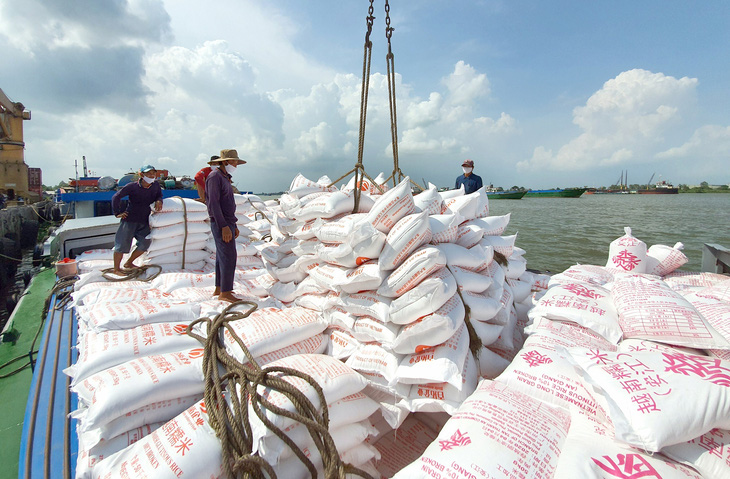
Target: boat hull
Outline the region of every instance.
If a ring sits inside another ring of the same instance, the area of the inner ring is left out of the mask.
[[[657,188],[655,189],[639,189],[638,194],[646,195],[649,194],[678,194],[678,188]]]
[[[504,192],[487,192],[488,199],[521,199],[526,193],[526,191],[508,191]]]
[[[581,188],[569,188],[567,189],[537,190],[532,190],[527,192],[524,196],[527,197],[549,197],[572,198],[576,198],[581,196],[587,189]]]

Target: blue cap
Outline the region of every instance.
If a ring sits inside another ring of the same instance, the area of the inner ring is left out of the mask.
[[[140,168],[140,172],[144,173],[155,170],[156,172],[156,168],[151,165],[145,165]]]

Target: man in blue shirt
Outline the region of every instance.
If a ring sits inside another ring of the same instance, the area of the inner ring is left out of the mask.
[[[463,185],[465,190],[465,194],[473,193],[483,186],[482,180],[480,176],[473,174],[474,161],[470,159],[466,159],[462,164],[463,174],[456,178],[455,188],[458,189]]]
[[[121,218],[120,225],[116,234],[113,258],[114,262],[114,273],[120,275],[125,274],[120,265],[124,254],[129,253],[133,239],[138,240],[134,251],[124,265],[124,269],[135,268],[134,261],[149,248],[151,240],[146,238],[150,234],[149,217],[151,210],[150,205],[154,203],[155,211],[160,211],[162,207],[162,193],[160,185],[156,180],[156,169],[150,165],[145,165],[140,170],[140,179],[136,182],[130,182],[112,196],[112,210],[117,218]],[[127,207],[125,211],[121,211],[121,202],[124,197],[128,197]]]
[[[232,294],[237,258],[237,252],[235,240],[240,232],[237,227],[236,208],[233,190],[231,185],[232,175],[236,170],[237,166],[247,162],[240,159],[235,149],[223,149],[220,154],[220,158],[210,160],[212,170],[205,180],[205,199],[210,219],[210,225],[216,248],[215,279],[215,289],[213,295],[222,301],[233,302],[240,300]]]

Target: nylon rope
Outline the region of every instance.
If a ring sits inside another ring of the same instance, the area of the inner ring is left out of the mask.
[[[187,333],[204,344],[203,368],[205,380],[204,401],[210,424],[222,444],[224,472],[230,478],[277,478],[273,467],[253,452],[253,435],[249,417],[249,407],[264,425],[291,448],[294,454],[307,468],[313,479],[318,477],[317,470],[301,449],[279,428],[271,422],[264,411],[289,418],[301,423],[309,432],[321,456],[325,479],[343,479],[348,475],[355,475],[368,479],[373,479],[369,474],[349,464],[343,463],[328,430],[329,418],[324,395],[321,388],[312,377],[301,371],[284,367],[261,367],[229,323],[249,317],[259,307],[255,302],[239,301],[228,306],[213,318],[199,318],[188,326]],[[301,379],[316,390],[320,405],[324,405],[321,412],[300,390],[284,379],[286,376]],[[273,390],[283,395],[294,405],[296,412],[292,413],[273,404],[264,397],[264,391],[270,394]],[[223,337],[231,338],[242,350],[248,363],[243,364],[229,354],[224,343]],[[199,335],[194,331],[197,324],[205,325],[206,336]],[[245,311],[233,310],[241,306],[248,307]]]

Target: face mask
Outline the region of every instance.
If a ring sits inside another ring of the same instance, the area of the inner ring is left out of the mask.
[[[224,166],[228,174],[231,175],[236,171],[237,167],[238,166],[234,165],[229,164]]]
[[[464,173],[465,174],[470,173],[472,172],[472,168],[466,167],[462,167],[462,169]]]
[[[145,183],[150,184],[154,182],[155,180],[155,178],[148,178],[150,177],[143,176],[142,179],[143,179]]]

